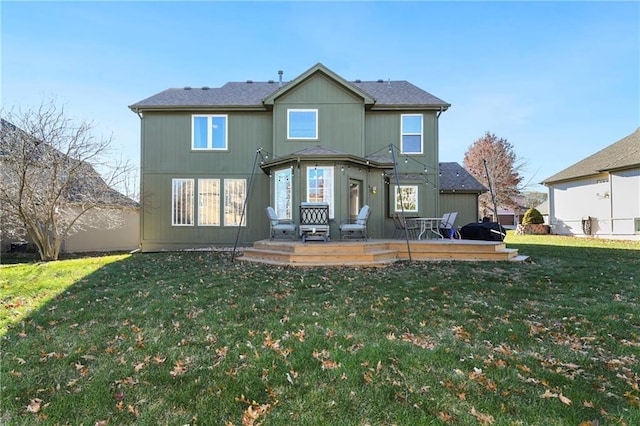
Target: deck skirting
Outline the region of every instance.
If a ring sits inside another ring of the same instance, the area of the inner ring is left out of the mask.
[[[285,240],[262,240],[254,243],[253,247],[246,248],[239,260],[257,262],[277,265],[300,266],[354,266],[383,267],[400,260],[409,260],[409,251],[406,241],[402,240],[331,241],[327,242],[318,241],[308,242]],[[518,255],[517,249],[509,249],[504,242],[468,240],[409,240],[412,261],[426,261],[454,260],[461,261],[524,261],[527,257]]]

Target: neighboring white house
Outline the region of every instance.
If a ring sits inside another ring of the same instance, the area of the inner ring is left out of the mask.
[[[549,222],[554,234],[587,235],[603,238],[640,240],[640,127],[635,132],[613,144],[541,182],[549,188]]]

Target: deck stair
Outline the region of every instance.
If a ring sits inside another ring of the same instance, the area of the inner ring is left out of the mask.
[[[245,248],[240,260],[277,265],[300,266],[350,266],[383,267],[400,260],[409,260],[407,241],[399,240],[335,241],[324,242],[320,241],[308,242],[285,240],[263,240],[255,242],[252,247]],[[510,249],[502,242],[458,240],[430,240],[418,241],[412,240],[410,243],[412,260],[421,261],[454,260],[481,261],[525,261],[527,256],[519,256],[517,249]]]

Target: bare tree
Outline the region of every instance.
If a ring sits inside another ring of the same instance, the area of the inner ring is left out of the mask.
[[[520,174],[525,165],[516,155],[511,144],[505,138],[499,138],[495,135],[487,131],[484,136],[478,139],[468,148],[463,161],[465,169],[479,181],[488,188],[490,187],[487,175],[487,169],[497,205],[507,207],[518,207],[517,198],[521,190],[520,186],[523,178]],[[490,193],[480,194],[479,201],[480,215],[485,216],[493,215],[497,222],[497,215]]]
[[[523,201],[523,206],[527,208],[536,208],[542,203],[547,200],[547,193],[536,191],[527,191],[522,193]]]
[[[76,123],[66,116],[64,108],[56,105],[54,101],[42,102],[39,107],[3,114],[0,136],[0,176],[0,205],[3,233],[11,237],[29,240],[37,247],[41,260],[57,260],[64,240],[74,233],[89,228],[111,229],[121,226],[123,219],[121,207],[134,207],[136,203],[113,189],[131,174],[133,167],[127,162],[111,160],[108,155],[113,138],[95,138],[92,134],[93,124],[89,122]],[[103,178],[94,167],[107,172]]]

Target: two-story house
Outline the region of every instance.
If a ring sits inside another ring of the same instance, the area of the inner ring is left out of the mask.
[[[238,234],[242,245],[269,237],[269,226],[263,208],[273,205],[279,217],[299,221],[299,205],[303,202],[326,202],[329,206],[332,236],[337,236],[340,221],[356,215],[361,206],[369,204],[371,211],[368,226],[369,237],[389,238],[395,230],[391,215],[404,210],[407,215],[437,217],[441,215],[439,204],[438,117],[451,105],[406,81],[348,81],[321,64],[317,64],[289,82],[278,81],[258,82],[230,82],[219,88],[191,87],[169,89],[129,106],[141,118],[141,245],[143,252],[217,245],[233,245]]]

